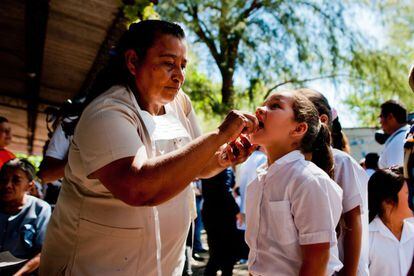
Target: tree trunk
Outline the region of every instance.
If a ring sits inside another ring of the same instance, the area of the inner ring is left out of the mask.
[[[222,95],[222,104],[226,107],[223,109],[233,109],[234,107],[234,85],[233,81],[234,69],[232,68],[224,68],[221,70],[222,80],[222,87],[221,91]]]

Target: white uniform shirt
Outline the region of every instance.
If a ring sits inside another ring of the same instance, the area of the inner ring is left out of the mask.
[[[378,165],[380,169],[386,168],[397,165],[399,166],[403,166],[404,158],[404,146],[406,134],[409,130],[409,126],[405,125],[393,133],[386,141],[384,145],[384,148],[379,158]]]
[[[251,155],[240,167],[237,171],[237,175],[236,182],[239,187],[240,197],[240,201],[239,205],[241,213],[245,214],[245,204],[246,188],[248,184],[255,180],[258,175],[257,170],[260,166],[266,163],[267,159],[266,155],[262,152],[256,149]],[[245,223],[238,228],[244,230],[246,229]]]
[[[61,160],[64,160],[67,156],[69,148],[71,137],[66,137],[61,125],[59,122],[59,124],[53,133],[53,134],[52,138],[51,138],[47,149],[45,154],[46,156]]]
[[[334,175],[335,180],[343,190],[343,199],[342,203],[343,209],[343,214],[359,206],[361,213],[362,235],[360,259],[358,267],[358,275],[369,275],[368,266],[368,253],[369,249],[368,234],[368,202],[367,187],[369,178],[364,169],[348,154],[337,149],[332,149],[334,160],[334,164],[335,168]],[[345,231],[341,229],[338,241],[339,256],[342,261],[344,260],[344,251],[343,247],[344,239],[343,233]]]
[[[260,171],[257,179],[248,185],[246,196],[246,240],[250,248],[249,259],[249,272],[254,275],[298,275],[302,262],[301,250],[300,245],[323,243],[329,242],[331,246],[328,270],[328,276],[340,269],[342,265],[338,258],[337,243],[335,228],[340,218],[342,210],[342,189],[324,172],[313,163],[305,160],[303,154],[299,151],[293,151],[274,162],[266,171]]]
[[[401,237],[399,241],[388,228],[384,224],[380,218],[376,217],[369,225],[370,236],[369,239],[370,248],[369,259],[369,267],[370,275],[375,276],[406,276],[410,268],[414,254],[414,219],[411,218],[404,220],[403,229]]]

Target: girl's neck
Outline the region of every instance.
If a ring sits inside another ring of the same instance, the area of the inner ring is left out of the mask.
[[[402,235],[404,219],[406,219],[396,215],[398,216],[394,215],[390,216],[391,215],[386,215],[382,217],[381,218],[381,219],[384,224],[393,234],[398,240],[400,240]]]
[[[270,165],[274,163],[277,160],[289,153],[293,151],[299,149],[294,145],[293,144],[289,146],[283,145],[285,146],[278,146],[276,145],[265,147],[268,159],[268,164]]]
[[[0,211],[3,213],[11,215],[14,215],[20,212],[23,208],[27,200],[27,197],[25,196],[19,201],[1,202],[0,205]]]

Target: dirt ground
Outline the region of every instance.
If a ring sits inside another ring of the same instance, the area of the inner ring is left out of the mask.
[[[204,259],[204,261],[200,261],[192,260],[192,264],[193,276],[202,276],[206,265],[208,260],[208,253],[202,253],[198,255],[201,255]],[[233,270],[233,275],[236,276],[248,276],[247,264],[236,264]],[[206,236],[205,231],[202,231],[202,235],[201,235],[203,246],[203,247],[207,249],[208,248],[206,240]],[[219,271],[217,275],[222,275]]]

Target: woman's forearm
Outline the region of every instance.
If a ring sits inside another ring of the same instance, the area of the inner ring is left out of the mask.
[[[219,147],[226,142],[226,137],[217,131],[203,135],[192,141],[184,147],[164,155],[144,160],[139,157],[143,155],[139,151],[136,158],[128,157],[113,162],[93,173],[90,177],[97,178],[117,197],[126,203],[135,206],[149,206],[158,205],[168,200],[176,195],[184,189],[192,181],[196,178],[215,154]],[[140,150],[144,151],[143,146]]]

